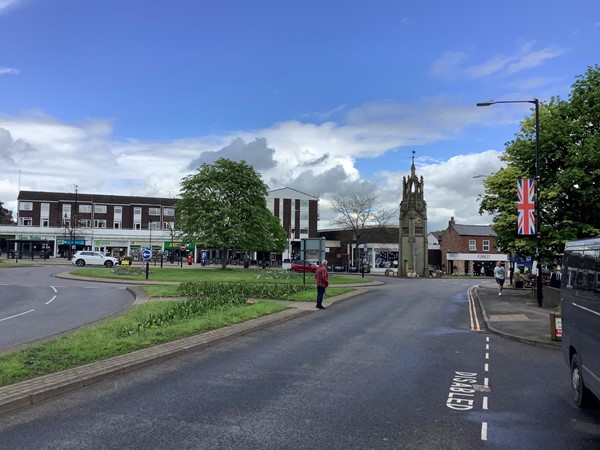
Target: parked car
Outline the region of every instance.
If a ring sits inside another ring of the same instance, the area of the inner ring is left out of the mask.
[[[79,267],[83,267],[86,265],[99,265],[107,267],[112,267],[120,263],[118,259],[113,257],[108,256],[101,252],[97,251],[77,251],[72,258],[72,264],[73,264]]]
[[[312,273],[316,272],[317,268],[318,268],[318,264],[314,262],[302,261],[292,261],[290,270],[296,272],[308,272]]]

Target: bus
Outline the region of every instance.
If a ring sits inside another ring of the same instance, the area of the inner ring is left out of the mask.
[[[573,399],[578,406],[583,408],[592,405],[600,395],[600,238],[572,241],[566,244],[563,258],[561,282],[562,349],[566,361],[570,369],[571,390]]]

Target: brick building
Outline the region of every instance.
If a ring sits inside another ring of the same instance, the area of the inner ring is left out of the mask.
[[[20,257],[37,256],[43,253],[48,256],[60,256],[65,257],[77,250],[98,250],[117,257],[127,255],[138,256],[142,248],[151,248],[156,252],[173,247],[179,249],[180,243],[175,243],[175,205],[176,199],[133,196],[90,194],[70,192],[20,191],[18,198],[17,226],[0,227],[0,237],[3,242],[2,249],[8,253],[13,252]]]
[[[143,248],[152,248],[154,256],[163,253],[170,259],[181,256],[181,243],[175,222],[175,205],[178,199],[170,198],[93,194],[74,192],[20,191],[18,198],[17,225],[0,226],[0,251],[8,257],[65,257],[79,250],[98,250],[117,257],[129,255],[138,260]],[[282,258],[288,258],[293,253],[299,257],[302,238],[318,238],[317,228],[319,217],[318,198],[289,188],[270,190],[266,199],[267,207],[277,217],[289,235],[288,248]],[[220,258],[219,250],[196,248],[195,244],[188,243],[185,251],[194,255],[194,261],[199,261],[199,254],[206,254],[208,259]],[[282,254],[264,253],[252,258],[271,260],[271,264],[281,264]],[[244,252],[236,252],[230,258],[236,261]]]
[[[279,218],[282,226],[288,234],[288,247],[282,256],[283,259],[295,259],[300,257],[301,243],[302,239],[319,237],[317,232],[319,217],[319,198],[288,187],[269,191],[267,197],[267,207],[275,216]],[[272,258],[277,255],[272,255]]]
[[[448,228],[443,232],[440,244],[442,268],[446,273],[480,275],[482,267],[487,276],[491,276],[495,265],[497,261],[508,261],[508,255],[497,250],[496,241],[496,234],[489,225],[464,225],[455,223],[454,216],[449,221]]]

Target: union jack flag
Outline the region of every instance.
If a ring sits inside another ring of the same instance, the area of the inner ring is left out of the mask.
[[[517,207],[518,211],[518,235],[535,235],[535,215],[534,217],[535,207],[534,199],[535,193],[535,181],[532,179],[517,179],[518,195],[518,203]]]

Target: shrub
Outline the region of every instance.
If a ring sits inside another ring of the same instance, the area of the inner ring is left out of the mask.
[[[134,327],[124,327],[121,331],[121,335],[129,335],[147,329],[153,329],[174,323],[179,320],[185,319],[203,314],[210,310],[216,310],[234,306],[238,306],[246,304],[250,305],[244,297],[232,295],[226,296],[210,295],[212,296],[189,298],[185,301],[177,303],[171,308],[161,313],[153,314],[149,314],[145,320],[139,321]]]
[[[286,283],[274,284],[256,283],[207,282],[182,282],[178,289],[179,293],[184,296],[190,298],[214,295],[232,295],[241,296],[246,298],[250,297],[268,299],[283,299],[288,295],[307,290],[316,289],[313,285],[309,285]]]

